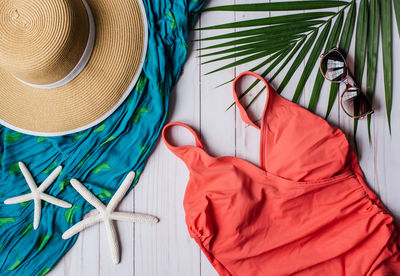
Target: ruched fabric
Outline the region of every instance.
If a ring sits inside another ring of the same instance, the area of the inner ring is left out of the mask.
[[[229,156],[213,157],[206,153],[200,139],[194,131],[182,123],[169,123],[163,130],[164,140],[170,150],[185,162],[191,172],[185,195],[184,204],[187,226],[191,237],[196,241],[220,275],[260,276],[269,275],[400,275],[399,229],[392,216],[366,184],[356,156],[348,143],[344,134],[319,117],[280,96],[259,76],[249,71],[239,75],[234,84],[234,96],[243,121],[261,130],[260,155],[260,167],[239,158]],[[267,87],[267,100],[260,128],[253,123],[240,103],[235,88],[236,82],[242,75],[252,75],[263,81]],[[189,129],[195,137],[197,146],[174,146],[168,142],[167,131],[174,126],[182,126]]]

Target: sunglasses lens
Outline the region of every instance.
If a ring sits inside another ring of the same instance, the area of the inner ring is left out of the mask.
[[[345,111],[349,116],[354,117],[363,117],[368,114],[372,113],[372,107],[365,95],[357,88],[350,88],[343,93],[342,100],[342,106]]]
[[[344,79],[347,75],[347,69],[345,61],[343,57],[340,53],[336,51],[333,51],[324,56],[321,62],[321,71],[323,75],[327,80],[335,82],[339,82]]]

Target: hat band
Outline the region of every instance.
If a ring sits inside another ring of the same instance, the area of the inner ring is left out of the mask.
[[[94,46],[95,40],[95,34],[96,30],[95,25],[93,14],[86,0],[81,0],[85,7],[87,12],[89,23],[89,31],[88,40],[84,51],[80,59],[77,64],[67,76],[60,80],[56,82],[50,84],[40,85],[33,84],[20,79],[14,76],[17,79],[23,83],[34,88],[47,89],[51,89],[59,87],[64,85],[70,82],[78,76],[86,66],[92,54]]]

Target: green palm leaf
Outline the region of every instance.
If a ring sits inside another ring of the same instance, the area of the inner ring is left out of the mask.
[[[353,36],[356,19],[356,13],[357,13],[356,9],[356,5],[354,1],[353,1],[349,8],[345,23],[344,25],[342,34],[341,39],[339,44],[339,48],[344,52],[345,57],[346,57],[350,47]]]
[[[265,78],[269,72],[274,68],[282,61],[284,57],[287,57],[280,67],[275,73],[269,80],[271,83],[275,78],[287,64],[293,57],[298,51],[303,44],[305,40],[305,38],[304,38],[298,42],[296,46],[297,47],[290,47],[280,55],[276,61],[260,75]],[[249,103],[246,109],[250,107],[250,106],[266,88],[267,87],[263,87]],[[241,96],[240,98],[242,97],[249,92],[254,86],[260,82],[261,81],[257,79]]]
[[[380,0],[381,8],[381,14],[382,22],[381,26],[382,40],[383,66],[385,89],[385,96],[386,108],[389,131],[391,134],[391,120],[392,98],[392,36],[392,11],[391,0]]]
[[[263,67],[269,63],[280,55],[282,51],[280,51],[272,55],[268,58],[257,65],[250,69],[248,70],[251,71],[255,71]],[[217,86],[218,87],[222,86],[231,82],[234,81],[235,78],[230,79],[230,80],[223,83]],[[232,106],[234,105],[233,103],[227,110]]]
[[[316,42],[307,62],[304,69],[297,86],[292,100],[293,102],[297,102],[310,75],[313,69],[315,64],[319,57],[328,35],[331,27],[331,20],[329,20],[322,31],[321,32]]]
[[[264,48],[270,46],[270,47],[277,44],[287,43],[296,39],[298,39],[304,36],[303,34],[293,34],[283,37],[278,37],[273,39],[267,36],[263,35],[252,36],[247,38],[236,40],[229,42],[208,47],[199,49],[200,50],[208,50],[212,47],[217,48],[225,48],[230,46],[234,46],[227,49],[200,55],[197,57],[204,57],[216,55],[248,49],[259,48]]]
[[[244,4],[231,5],[211,7],[203,10],[206,11],[239,11],[243,12],[248,11],[283,11],[306,10],[319,9],[337,7],[348,5],[348,2],[342,1],[312,1],[301,1],[269,3]]]
[[[376,83],[377,66],[377,62],[379,39],[380,15],[380,6],[378,0],[370,0],[370,9],[369,32],[368,40],[367,61],[367,84],[366,93],[367,97],[372,104],[373,102],[374,94]],[[368,127],[368,133],[370,144],[371,142],[371,115],[368,115],[367,119]]]
[[[329,37],[325,47],[325,52],[327,52],[332,48],[338,43],[339,38],[343,24],[344,12],[342,11],[336,20]],[[324,78],[320,72],[318,72],[317,75],[312,92],[308,108],[310,111],[314,111],[315,108],[320,95],[321,90],[325,79]]]
[[[272,71],[284,58],[290,51],[292,49],[288,49],[288,50],[283,52],[263,73],[262,76],[264,77]],[[261,94],[266,88],[265,85],[253,98],[248,104],[246,107],[247,110],[251,105]]]
[[[400,1],[396,0],[393,1],[395,13],[398,29],[399,35],[400,37]]]
[[[367,43],[368,21],[369,13],[368,0],[361,0],[359,9],[358,14],[356,30],[356,35],[355,46],[357,50],[355,53],[354,66],[354,78],[357,84],[362,88],[362,82],[365,64],[366,56]],[[354,119],[354,123],[353,134],[355,150],[357,152],[356,136],[358,124],[358,119]]]
[[[225,34],[208,37],[202,38],[201,41],[214,40],[227,39],[232,38],[253,36],[262,34],[267,36],[268,38],[272,38],[281,37],[283,32],[286,34],[301,33],[308,28],[314,26],[323,24],[326,21],[320,20],[311,20],[307,21],[296,22],[296,24],[291,23],[287,23],[265,27],[250,29],[243,31],[232,32]],[[194,41],[199,41],[198,39]]]
[[[351,2],[353,3],[351,4],[344,24],[342,33],[339,45],[339,47],[342,52],[342,54],[346,57],[350,47],[353,35],[355,25],[356,17],[356,9],[355,2]],[[327,111],[325,118],[329,118],[328,117],[331,111],[337,95],[339,88],[339,84],[335,83],[332,83],[331,86],[329,95],[329,99]]]
[[[311,48],[319,32],[315,31],[311,33],[311,35],[306,42],[298,55],[292,64],[285,77],[281,83],[277,90],[278,93],[281,93],[288,83],[297,69],[305,58],[307,54]]]
[[[289,62],[299,50],[302,45],[304,44],[306,37],[304,37],[299,41],[298,42],[296,46],[290,54],[281,65],[278,70],[276,70],[275,74],[270,78],[270,82],[272,82],[277,76],[286,66]],[[263,77],[265,77],[264,75]]]
[[[367,44],[368,20],[368,0],[361,0],[358,15],[356,33],[356,39],[355,46],[357,50],[355,53],[355,57],[354,64],[355,62],[354,74],[354,78],[357,83],[361,88],[362,83],[362,79],[365,65],[366,54]]]
[[[223,70],[240,65],[255,60],[268,56],[271,52],[269,49],[269,51],[264,51],[238,60],[228,64],[229,65],[224,66],[210,72],[206,73],[206,75],[217,72]]]
[[[392,17],[391,6],[392,0],[362,0],[358,1],[304,0],[296,0],[264,3],[255,3],[228,5],[209,8],[205,11],[214,11],[267,12],[268,17],[203,27],[198,30],[212,30],[227,29],[228,33],[205,37],[200,40],[208,41],[229,40],[205,46],[198,50],[206,50],[211,52],[200,53],[200,57],[204,58],[203,64],[235,58],[233,62],[228,63],[206,74],[209,74],[257,60],[261,60],[251,70],[255,71],[267,67],[261,75],[265,78],[270,72],[275,71],[270,81],[279,75],[285,67],[290,66],[276,92],[281,93],[300,66],[308,57],[293,97],[293,101],[298,101],[306,83],[315,67],[322,50],[328,51],[331,47],[338,44],[344,55],[348,53],[354,33],[356,31],[356,48],[354,77],[357,83],[361,86],[365,67],[367,60],[367,96],[372,101],[374,97],[377,69],[376,55],[379,44],[379,29],[382,37],[385,90],[385,97],[388,121],[390,131],[390,117],[392,106]],[[322,76],[318,74],[314,84],[308,108],[314,110],[318,102],[324,80]],[[336,100],[339,89],[339,84],[331,84],[326,117],[328,117]],[[393,0],[396,19],[400,31],[400,1]],[[287,15],[271,16],[269,12],[278,11],[304,11]],[[259,81],[255,80],[242,94],[241,98],[256,86]],[[261,89],[249,103],[250,106],[265,89]],[[335,13],[327,8],[340,8]],[[370,133],[370,118],[368,118],[369,135]],[[355,131],[359,122],[354,121]],[[359,5],[359,10],[357,15],[357,5]],[[239,31],[232,30],[239,27]],[[316,9],[320,11],[310,11]],[[230,80],[222,84],[231,82]]]
[[[273,61],[275,61],[275,62],[270,65],[261,75],[261,76],[265,77],[270,71],[271,70],[270,67],[275,67],[275,65],[276,60],[280,60],[290,51],[291,47],[287,47],[289,48],[285,50],[274,54],[275,55],[271,55],[264,63],[268,64],[269,63]],[[261,80],[257,79],[240,95],[239,96],[239,100],[241,99],[247,94],[251,91],[251,89],[255,87],[260,81]],[[228,110],[235,105],[235,102],[234,102],[225,110]],[[249,70],[252,71],[254,70]]]
[[[222,57],[204,62],[201,64],[205,64],[231,58],[247,55],[249,55],[253,53],[265,51],[269,50],[276,51],[281,49],[294,41],[294,39],[286,39],[272,42],[268,41],[263,41],[255,43],[248,44],[241,46],[237,47],[233,47],[228,49],[207,54],[201,55],[198,57],[205,57],[214,55],[218,55],[230,53],[235,52],[234,54],[222,56]]]
[[[232,28],[251,27],[263,25],[269,25],[289,23],[297,23],[302,21],[306,21],[310,20],[323,18],[326,17],[333,16],[336,14],[333,12],[314,12],[312,13],[307,13],[295,14],[279,16],[248,20],[218,25],[211,26],[198,29],[199,30],[206,30],[221,29]]]

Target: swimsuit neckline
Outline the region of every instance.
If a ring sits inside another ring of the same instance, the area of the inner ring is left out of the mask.
[[[275,180],[289,185],[302,186],[320,185],[333,184],[344,180],[350,178],[355,178],[356,176],[352,169],[349,169],[341,173],[327,178],[309,181],[296,181],[292,180],[276,175],[249,161],[245,159],[239,157],[226,155],[224,156],[212,156],[202,147],[195,146],[191,145],[184,145],[176,147],[172,146],[177,150],[181,149],[183,150],[188,149],[193,150],[205,155],[209,160],[217,161],[220,160],[229,160],[234,163],[241,165],[242,168],[245,167],[248,174],[257,177],[261,177],[268,180]]]

